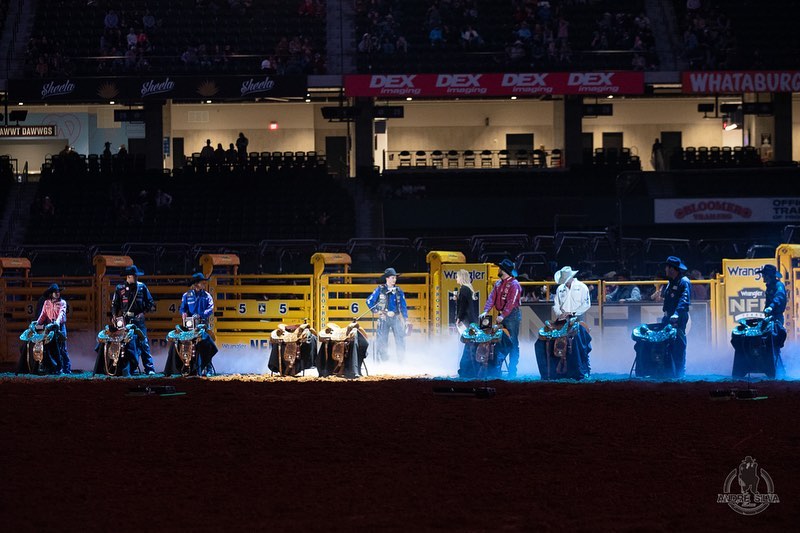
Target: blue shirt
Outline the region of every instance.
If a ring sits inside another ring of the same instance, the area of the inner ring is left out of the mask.
[[[403,291],[399,287],[395,286],[394,291],[390,291],[385,285],[380,285],[366,300],[368,307],[374,311],[389,311],[397,313],[401,313],[404,318],[408,317],[407,305]]]
[[[206,290],[200,291],[190,290],[183,294],[182,301],[180,308],[180,312],[188,316],[197,315],[206,320],[213,313],[214,305],[212,296]]]

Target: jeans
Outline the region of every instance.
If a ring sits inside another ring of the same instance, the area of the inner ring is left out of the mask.
[[[405,350],[405,322],[399,313],[391,317],[387,316],[379,319],[377,327],[376,338],[376,348],[378,357],[382,360],[388,360],[388,352],[389,332],[392,331],[394,335],[397,352],[398,360],[402,360]]]
[[[501,323],[508,331],[511,343],[511,348],[509,353],[508,366],[508,376],[511,380],[516,377],[518,364],[520,355],[519,342],[519,333],[521,325],[521,313],[519,308],[515,308],[507,317],[505,317]]]

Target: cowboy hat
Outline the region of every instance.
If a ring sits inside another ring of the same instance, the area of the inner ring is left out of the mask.
[[[139,270],[136,266],[137,265],[133,265],[126,267],[123,271],[124,276],[132,275],[136,276],[140,276],[144,275],[144,272]]]
[[[196,272],[198,273],[194,273],[189,281],[188,285],[190,286],[195,284],[196,283],[204,281],[209,281],[211,277],[205,277],[202,273]]]
[[[515,264],[508,258],[504,258],[503,260],[498,263],[494,264],[499,267],[503,272],[505,272],[512,277],[516,278],[518,274],[515,268]]]
[[[555,273],[554,278],[555,282],[560,285],[565,283],[574,277],[580,271],[574,270],[569,266],[565,266]]]
[[[683,263],[681,259],[675,256],[670,256],[665,260],[665,265],[670,266],[682,271],[686,271],[688,270],[687,266]]]
[[[43,296],[48,296],[52,294],[54,292],[59,292],[59,293],[63,292],[63,288],[61,288],[57,283],[53,283],[43,292]]]
[[[391,267],[388,268],[387,267],[381,277],[382,279],[386,279],[390,276],[399,276],[399,275],[395,269]]]
[[[769,277],[773,277],[779,279],[783,276],[781,274],[775,265],[771,264],[764,264],[760,269],[756,270],[756,273],[761,274],[763,278]]]

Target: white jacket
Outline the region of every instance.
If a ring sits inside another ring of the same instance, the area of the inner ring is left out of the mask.
[[[588,286],[578,280],[573,278],[571,288],[564,284],[560,285],[557,289],[554,300],[553,311],[556,317],[566,313],[577,315],[582,315],[591,308],[590,294]]]

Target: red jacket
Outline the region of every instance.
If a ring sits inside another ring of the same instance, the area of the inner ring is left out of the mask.
[[[44,302],[41,314],[37,319],[37,323],[42,324],[56,323],[59,327],[66,323],[66,312],[67,304],[62,298],[54,303],[50,298]]]

